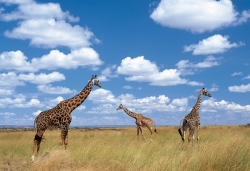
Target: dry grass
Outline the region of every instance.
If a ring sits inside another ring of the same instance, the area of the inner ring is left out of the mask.
[[[48,171],[88,170],[92,171],[99,170],[148,170],[181,171],[185,170],[189,171],[218,171],[222,170],[239,171],[237,170],[245,171],[250,170],[250,148],[249,144],[250,138],[250,127],[236,126],[207,126],[201,128],[200,134],[201,140],[200,144],[194,143],[194,146],[187,143],[183,145],[180,137],[177,131],[177,127],[157,127],[158,133],[153,136],[153,142],[136,139],[136,128],[110,129],[104,129],[87,131],[83,129],[69,131],[69,141],[68,150],[59,150],[59,139],[60,131],[57,130],[45,132],[45,141],[41,145],[40,156],[36,158],[36,162],[31,162],[31,155],[33,142],[34,132],[30,131],[26,132],[0,132],[0,170],[20,170],[31,171],[35,170]],[[144,129],[144,134],[149,141],[150,139],[149,130]]]

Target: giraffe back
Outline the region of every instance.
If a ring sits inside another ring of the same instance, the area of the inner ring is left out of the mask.
[[[147,126],[151,126],[155,123],[154,122],[151,118],[143,117],[141,120],[142,125],[143,127]]]
[[[53,108],[42,112],[37,116],[35,120],[35,124],[37,125],[37,129],[40,130],[45,130],[49,127],[52,127],[61,128],[62,125],[69,125],[72,119],[70,115],[71,114],[66,114],[69,113],[64,110],[66,109],[60,108],[60,103],[55,107]]]
[[[183,122],[187,122],[187,124],[191,127],[196,127],[200,125],[200,118],[199,111],[195,110],[193,110],[185,117]]]

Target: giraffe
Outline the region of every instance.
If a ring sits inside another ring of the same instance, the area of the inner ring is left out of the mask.
[[[55,127],[60,128],[61,132],[60,143],[60,150],[64,146],[65,151],[68,143],[68,129],[72,119],[71,114],[71,112],[84,102],[90,93],[94,85],[100,87],[101,87],[101,85],[96,75],[93,75],[92,78],[85,87],[82,91],[73,97],[67,100],[63,100],[53,108],[42,112],[38,115],[34,121],[34,126],[36,130],[36,133],[34,139],[34,143],[32,157],[33,162],[35,158],[35,155],[38,155],[41,141],[43,139],[43,135],[45,131],[48,127]]]
[[[157,133],[156,129],[154,129],[154,131],[153,130],[152,126],[154,125],[155,128],[155,126],[155,124],[153,120],[149,118],[144,117],[142,114],[138,114],[130,111],[121,104],[120,104],[118,108],[115,110],[118,110],[123,109],[125,113],[132,117],[136,119],[136,122],[135,122],[137,126],[137,137],[139,140],[139,133],[141,133],[141,134],[146,141],[147,141],[142,132],[142,127],[147,127],[149,130],[151,134],[151,142],[152,140],[152,136],[153,132],[155,132]]]
[[[202,96],[206,96],[211,97],[211,94],[204,88],[203,88],[199,91],[197,101],[195,105],[193,107],[190,113],[187,115],[185,117],[182,121],[182,126],[183,134],[180,127],[178,130],[178,131],[184,143],[185,139],[185,134],[187,130],[188,128],[189,130],[189,134],[188,139],[189,143],[192,138],[192,143],[193,145],[194,137],[194,132],[196,127],[197,129],[197,141],[199,144],[199,138],[200,120],[199,111],[201,103],[202,97]]]

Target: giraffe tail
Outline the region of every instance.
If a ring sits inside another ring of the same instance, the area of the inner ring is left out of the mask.
[[[181,137],[183,142],[184,142],[184,139],[183,134],[181,130],[181,128],[179,128],[178,131]],[[180,123],[181,124],[183,120],[181,120]]]
[[[37,129],[36,118],[34,121],[34,129],[35,133],[37,133]]]
[[[178,131],[182,139],[183,142],[184,140],[184,138],[180,127],[178,130]]]
[[[155,127],[156,127],[155,123],[153,121],[154,127],[154,132],[158,134],[158,133]]]

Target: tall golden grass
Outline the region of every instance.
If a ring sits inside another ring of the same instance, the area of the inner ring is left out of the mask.
[[[143,138],[137,141],[136,134],[136,128],[99,129],[93,130],[82,129],[74,130],[69,130],[69,144],[67,150],[59,150],[59,142],[60,130],[48,131],[45,132],[45,140],[41,144],[40,155],[36,158],[35,162],[31,162],[31,155],[33,144],[34,132],[30,131],[22,132],[0,132],[0,170],[18,170],[31,171],[35,170],[46,171],[56,171],[60,170],[65,171],[73,171],[88,170],[92,171],[101,170],[117,170],[122,171],[124,170],[177,171],[250,171],[250,127],[240,126],[202,126],[200,133],[200,144],[183,143],[177,131],[178,127],[157,127],[158,134],[154,134],[152,143],[150,140],[150,134],[147,128],[143,129],[144,134],[148,141],[144,141]]]

